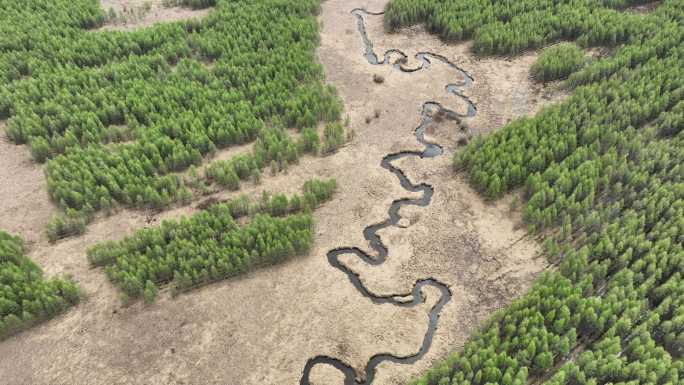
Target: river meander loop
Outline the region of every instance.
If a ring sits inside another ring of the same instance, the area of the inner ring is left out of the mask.
[[[402,307],[413,307],[425,301],[422,288],[432,286],[440,292],[440,299],[430,310],[428,316],[428,329],[419,350],[414,354],[406,356],[398,356],[387,353],[379,353],[371,357],[363,374],[358,373],[348,364],[336,358],[322,355],[308,359],[299,385],[310,385],[309,377],[312,369],[317,365],[329,365],[341,371],[345,375],[344,385],[371,385],[375,376],[377,366],[385,361],[400,364],[413,364],[424,356],[430,348],[442,308],[451,300],[452,294],[447,285],[433,278],[421,279],[415,282],[412,290],[408,293],[400,293],[389,295],[376,295],[364,286],[358,274],[339,261],[341,255],[353,255],[370,265],[381,265],[388,256],[388,249],[377,234],[380,230],[397,225],[401,217],[399,213],[401,207],[410,205],[424,207],[430,205],[434,191],[433,187],[426,183],[414,184],[394,162],[406,157],[431,158],[443,155],[443,147],[425,140],[425,128],[433,122],[433,116],[439,114],[449,120],[455,120],[475,116],[477,106],[461,92],[472,85],[474,80],[471,75],[441,55],[428,52],[419,52],[414,57],[419,63],[417,67],[406,67],[407,55],[397,49],[386,50],[380,61],[366,32],[365,15],[383,15],[357,8],[350,12],[357,18],[357,29],[363,40],[365,49],[364,55],[370,65],[391,65],[399,71],[410,73],[428,69],[433,62],[442,62],[454,70],[463,80],[445,85],[445,92],[457,97],[467,104],[467,113],[460,114],[433,101],[426,101],[422,106],[419,125],[414,131],[417,141],[425,147],[422,151],[404,151],[386,155],[381,162],[381,166],[396,176],[401,186],[408,192],[422,192],[422,197],[415,199],[402,198],[394,201],[389,208],[387,220],[366,227],[363,233],[374,253],[370,253],[355,247],[341,247],[328,251],[327,256],[330,265],[344,273],[353,285],[361,294],[376,304],[388,303]]]

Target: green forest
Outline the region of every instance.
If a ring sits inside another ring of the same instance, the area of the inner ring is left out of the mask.
[[[531,75],[538,81],[546,82],[555,80],[564,79],[584,66],[589,60],[582,49],[576,45],[571,43],[560,43],[543,50],[530,70]]]
[[[159,286],[170,283],[175,293],[240,274],[256,267],[280,262],[294,256],[306,253],[313,243],[313,217],[311,212],[322,203],[331,199],[336,187],[335,179],[324,181],[313,179],[304,183],[302,195],[294,195],[289,198],[283,194],[271,195],[265,192],[259,200],[252,200],[245,196],[226,202],[214,204],[190,217],[164,221],[157,227],[143,229],[120,241],[108,241],[94,247],[87,251],[89,262],[94,266],[104,266],[108,277],[122,289],[125,302],[129,299],[142,297],[148,302],[154,302]],[[236,220],[249,215],[248,223],[239,226]]]
[[[62,312],[78,302],[80,297],[78,287],[71,280],[58,278],[44,279],[42,270],[24,255],[24,246],[22,240],[3,231],[0,231],[0,340],[42,321],[49,319]]]
[[[664,0],[649,14],[635,14],[621,8],[644,1],[553,1],[539,0],[509,1],[469,0],[461,1],[395,0],[387,7],[386,22],[390,29],[421,22],[447,39],[475,39],[475,51],[492,54],[512,54],[565,39],[576,40],[580,47],[609,46],[614,50],[610,56],[588,63],[580,62],[577,48],[567,45],[546,50],[537,65],[541,78],[566,78],[564,84],[573,94],[562,103],[542,109],[534,118],[520,118],[487,137],[475,140],[454,157],[454,167],[466,173],[472,185],[492,200],[510,192],[524,196],[523,215],[530,232],[543,239],[544,248],[552,266],[523,297],[494,315],[462,349],[458,350],[411,383],[415,385],[516,385],[681,384],[684,380],[684,164],[684,1]]]
[[[272,175],[282,171],[286,171],[290,165],[297,164],[301,155],[309,153],[313,155],[332,152],[338,149],[347,139],[347,133],[340,122],[325,124],[322,143],[319,135],[315,128],[306,128],[301,131],[299,138],[295,139],[285,130],[281,128],[271,128],[262,130],[258,135],[250,154],[237,155],[227,160],[212,161],[207,167],[204,178],[199,177],[198,182],[206,186],[215,183],[230,190],[239,190],[241,181],[251,179],[256,182],[260,180],[263,169],[268,166]]]
[[[486,0],[392,0],[385,9],[385,25],[388,30],[392,31],[402,27],[424,22],[430,32],[438,33],[444,40],[453,41],[473,39],[473,48],[475,52],[483,54],[516,54],[529,49],[541,48],[550,43],[561,40],[575,40],[582,46],[614,46],[628,41],[641,34],[647,34],[660,28],[655,19],[645,22],[641,15],[622,11],[625,7],[650,2],[643,0],[506,0],[502,1]]]
[[[178,173],[201,163],[219,149],[260,140],[266,154],[255,154],[255,162],[293,162],[302,151],[314,152],[313,144],[275,146],[273,141],[285,127],[307,130],[309,142],[318,142],[310,136],[321,121],[336,122],[340,118],[341,104],[333,88],[324,85],[322,68],[315,59],[314,50],[318,44],[318,28],[315,17],[319,7],[319,0],[285,1],[276,0],[188,1],[179,2],[196,7],[215,6],[204,19],[162,24],[129,32],[97,31],[106,19],[97,0],[26,1],[0,3],[3,21],[0,32],[0,119],[8,119],[6,131],[11,142],[28,145],[36,162],[45,162],[49,194],[65,213],[50,224],[49,232],[52,239],[80,232],[94,213],[110,210],[117,205],[132,207],[163,207],[180,200],[187,200],[191,193]],[[234,186],[233,175],[216,178]]]

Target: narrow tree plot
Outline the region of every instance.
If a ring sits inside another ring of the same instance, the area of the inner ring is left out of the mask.
[[[104,266],[108,277],[121,288],[126,298],[144,297],[147,302],[153,301],[157,294],[158,287],[170,283],[175,291],[181,291],[247,272],[255,267],[277,263],[308,251],[313,242],[313,217],[310,211],[331,198],[336,186],[335,180],[321,181],[316,179],[305,182],[303,196],[295,195],[289,198],[282,194],[271,195],[266,193],[258,200],[251,200],[245,196],[226,202],[216,204],[190,217],[184,217],[176,221],[164,221],[160,226],[141,230],[119,242],[105,242],[88,250],[88,260],[95,266]],[[251,217],[245,225],[239,226],[235,220],[246,215]]]
[[[532,76],[538,81],[544,82],[556,80],[564,79],[581,68],[588,60],[583,50],[574,44],[568,43],[563,43],[544,49],[533,66],[530,71]]]

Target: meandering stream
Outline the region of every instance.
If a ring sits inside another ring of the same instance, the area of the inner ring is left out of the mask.
[[[358,8],[351,11],[357,20],[357,29],[363,40],[365,48],[365,57],[370,65],[391,65],[398,70],[409,73],[428,69],[433,61],[442,62],[454,70],[463,80],[445,85],[445,92],[467,102],[467,113],[460,114],[433,101],[426,101],[422,107],[419,126],[415,130],[416,140],[424,146],[423,151],[404,151],[386,155],[381,162],[381,167],[395,175],[404,189],[410,192],[421,192],[422,196],[417,199],[402,198],[394,201],[388,211],[388,218],[382,222],[366,227],[363,233],[375,255],[356,247],[342,247],[331,250],[327,254],[328,261],[335,268],[343,272],[358,291],[374,303],[379,304],[389,303],[400,307],[413,307],[425,301],[422,291],[423,287],[432,286],[440,291],[440,299],[430,310],[428,316],[428,329],[419,350],[414,354],[406,356],[398,356],[387,353],[380,353],[372,356],[366,366],[363,374],[358,374],[351,366],[337,358],[322,355],[308,359],[299,385],[310,385],[310,372],[316,365],[329,365],[341,371],[345,376],[344,385],[367,385],[373,383],[377,366],[384,362],[391,362],[401,364],[412,364],[422,358],[430,348],[442,308],[451,300],[452,294],[447,285],[433,278],[420,279],[416,281],[411,292],[388,295],[377,295],[365,287],[358,274],[342,263],[339,257],[343,255],[353,255],[371,265],[381,265],[388,256],[388,250],[377,233],[381,230],[398,224],[401,218],[399,212],[401,207],[410,205],[424,207],[430,205],[434,191],[433,187],[426,183],[414,184],[394,162],[406,157],[431,158],[443,155],[443,148],[435,143],[428,142],[425,138],[425,129],[434,121],[434,116],[439,115],[449,120],[455,120],[476,115],[476,107],[472,101],[462,93],[463,89],[471,86],[474,80],[472,76],[442,55],[428,52],[418,52],[415,57],[419,63],[416,67],[406,67],[408,56],[398,49],[387,50],[382,56],[382,62],[378,58],[366,30],[365,16],[370,15],[378,16],[384,14],[370,12]]]

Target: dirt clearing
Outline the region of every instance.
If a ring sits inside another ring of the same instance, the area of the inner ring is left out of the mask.
[[[0,121],[0,159],[2,166],[0,170],[0,229],[16,234],[21,234],[27,243],[46,242],[47,238],[45,230],[48,222],[57,209],[51,202],[47,190],[47,182],[41,166],[33,161],[27,146],[17,146],[10,142],[5,133],[5,122]]]
[[[193,9],[185,7],[165,7],[162,0],[100,0],[101,7],[107,15],[113,15],[100,30],[110,30],[129,31],[149,26],[161,22],[170,22],[203,17],[209,13],[211,9]]]

